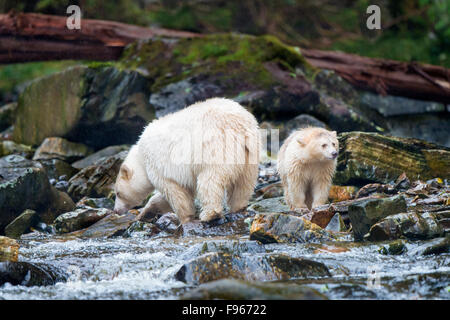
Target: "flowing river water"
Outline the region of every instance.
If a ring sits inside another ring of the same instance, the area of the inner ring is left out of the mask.
[[[104,239],[71,239],[48,236],[36,232],[21,238],[19,261],[49,263],[69,274],[69,280],[54,285],[29,287],[4,284],[0,289],[0,299],[177,299],[194,287],[175,279],[174,275],[184,263],[196,256],[194,248],[211,241],[248,242],[248,236],[233,235],[222,237],[192,237],[178,238],[162,233],[152,238],[144,238],[138,234],[127,238],[120,237]],[[324,263],[329,269],[332,277],[290,280],[283,283],[304,285],[315,289],[326,297],[332,299],[450,299],[450,254],[430,255],[426,256],[419,254],[423,241],[406,243],[407,252],[400,255],[385,255],[378,252],[383,243],[366,243],[360,244],[348,241],[325,244],[267,244],[262,247],[269,253],[283,253],[293,257],[305,258]]]

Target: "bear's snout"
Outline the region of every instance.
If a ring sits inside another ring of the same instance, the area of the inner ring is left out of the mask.
[[[338,152],[337,151],[333,151],[331,154],[332,158],[334,159],[338,156]]]

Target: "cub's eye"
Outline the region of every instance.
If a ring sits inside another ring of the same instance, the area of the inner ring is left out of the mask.
[[[335,147],[337,145],[334,143],[332,143],[333,147]]]
[[[120,198],[121,196],[120,192],[118,192],[115,194],[117,195],[115,196]]]
[[[323,144],[322,147],[322,148],[326,148],[327,146],[327,144]]]

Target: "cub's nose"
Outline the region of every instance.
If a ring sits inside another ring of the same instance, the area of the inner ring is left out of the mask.
[[[333,159],[335,159],[337,157],[338,153],[339,152],[333,151],[331,155],[332,155]]]

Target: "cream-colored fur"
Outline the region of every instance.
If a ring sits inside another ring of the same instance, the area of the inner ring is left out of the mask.
[[[284,190],[284,195],[287,203],[292,210],[308,207],[310,209],[323,204],[327,202],[329,191],[336,166],[339,147],[335,131],[331,132],[322,128],[309,127],[304,129],[293,132],[286,140],[280,149],[278,156],[278,169]]]
[[[246,207],[255,185],[258,174],[258,161],[261,146],[258,125],[255,117],[237,103],[231,100],[220,98],[213,98],[190,106],[182,110],[153,121],[145,129],[136,145],[132,149],[122,165],[116,184],[116,198],[115,211],[123,212],[142,203],[146,196],[155,189],[159,191],[183,223],[194,219],[194,197],[198,197],[202,205],[200,216],[201,221],[209,221],[222,216],[223,210],[223,201],[226,191],[228,204],[232,212],[238,211]],[[159,202],[161,195],[154,195],[143,210],[151,210],[152,203]]]

